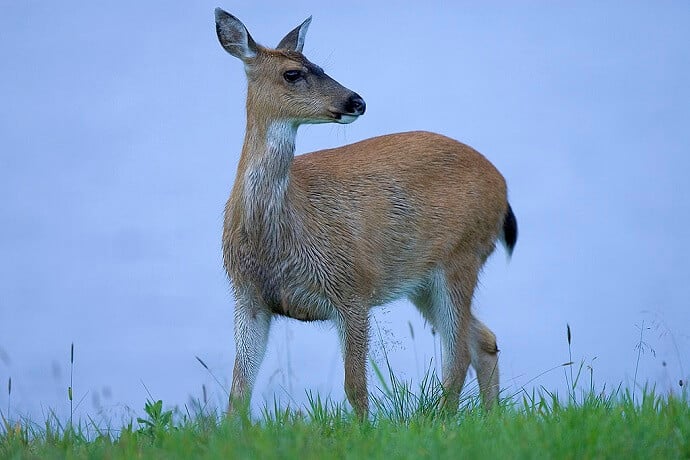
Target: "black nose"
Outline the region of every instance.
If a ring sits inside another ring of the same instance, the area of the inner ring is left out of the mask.
[[[366,109],[366,105],[363,99],[357,93],[353,93],[348,100],[345,106],[345,110],[350,114],[357,115],[363,115]]]

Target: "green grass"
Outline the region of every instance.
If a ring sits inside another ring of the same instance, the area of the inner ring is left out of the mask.
[[[632,390],[595,391],[592,367],[572,362],[570,326],[566,329],[570,361],[547,371],[564,368],[568,393],[562,398],[543,389],[539,392],[508,395],[490,413],[483,410],[476,396],[462,399],[458,413],[448,414],[441,410],[441,384],[430,366],[416,391],[407,383],[396,379],[386,355],[387,377],[373,360],[371,364],[379,386],[371,397],[371,416],[361,423],[347,406],[310,394],[305,408],[266,407],[258,418],[240,413],[227,417],[199,402],[184,412],[164,408],[163,401],[148,400],[143,407],[145,415],[120,427],[104,426],[90,419],[73,422],[73,382],[71,377],[68,389],[70,416],[64,423],[52,412],[41,425],[29,420],[11,421],[5,417],[10,411],[12,380],[8,379],[8,407],[5,415],[0,409],[0,458],[155,458],[168,459],[211,458],[304,459],[343,458],[361,459],[390,458],[625,458],[690,458],[690,396],[687,391],[687,380],[680,380],[681,394],[657,395],[653,389],[638,387],[637,376],[641,347],[638,353]],[[70,350],[70,367],[74,362],[74,345]],[[203,360],[197,358],[203,367],[215,377]]]
[[[669,396],[661,397],[648,390],[634,401],[630,393],[622,392],[607,396],[587,393],[577,402],[562,403],[558,397],[544,393],[503,402],[496,410],[486,413],[472,400],[465,401],[463,409],[451,416],[438,412],[434,395],[415,394],[405,385],[395,381],[385,394],[374,399],[374,413],[369,421],[360,424],[344,406],[312,397],[307,407],[301,410],[267,409],[258,420],[242,415],[225,418],[204,411],[193,416],[174,414],[159,402],[147,402],[145,410],[147,416],[118,429],[99,427],[93,422],[60,425],[54,417],[40,427],[28,422],[13,424],[5,421],[0,436],[0,458],[284,458],[458,458],[573,458],[612,457],[619,458],[690,458],[690,407],[687,397]]]

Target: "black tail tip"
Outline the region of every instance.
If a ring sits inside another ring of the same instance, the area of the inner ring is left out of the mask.
[[[503,240],[505,244],[508,254],[511,255],[515,246],[517,241],[518,231],[518,227],[516,218],[509,203],[508,207],[504,217],[503,228]]]

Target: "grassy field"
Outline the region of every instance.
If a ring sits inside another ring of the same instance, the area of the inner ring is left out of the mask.
[[[259,418],[237,415],[228,419],[200,408],[195,415],[179,414],[164,409],[161,401],[146,403],[145,416],[123,427],[99,427],[90,422],[60,424],[55,418],[39,426],[31,422],[11,423],[5,419],[0,434],[0,458],[289,458],[303,459],[344,458],[588,458],[690,458],[690,405],[686,396],[659,397],[649,390],[635,400],[629,392],[620,392],[607,396],[588,393],[566,403],[547,393],[504,400],[498,409],[486,413],[472,400],[466,400],[462,409],[455,415],[443,415],[438,409],[438,399],[429,384],[415,395],[406,386],[395,382],[381,397],[373,398],[373,414],[367,422],[359,423],[344,406],[312,398],[307,408],[300,410],[267,409]]]
[[[259,417],[238,413],[228,417],[198,401],[191,409],[185,406],[184,410],[166,408],[162,401],[146,401],[143,416],[122,426],[104,426],[90,419],[71,422],[52,415],[40,423],[27,419],[8,420],[0,409],[0,458],[137,458],[186,459],[195,458],[309,459],[338,458],[368,459],[377,458],[625,458],[683,458],[690,459],[690,395],[687,390],[687,380],[680,380],[678,393],[659,395],[650,388],[638,388],[636,364],[633,390],[596,391],[591,372],[587,383],[583,378],[584,362],[576,366],[569,351],[569,361],[550,370],[563,367],[568,394],[562,398],[543,389],[539,392],[506,395],[490,413],[483,410],[476,396],[462,399],[458,413],[448,414],[440,409],[441,393],[439,380],[430,368],[417,389],[397,379],[386,357],[387,375],[372,361],[377,390],[371,397],[371,413],[368,420],[360,423],[346,405],[323,400],[317,395],[309,395],[309,403],[301,409],[266,407]],[[72,379],[67,397],[72,404]],[[70,351],[70,365],[74,362],[74,346]],[[568,325],[567,337],[570,350],[571,336]],[[197,358],[203,367],[208,368],[202,360]],[[9,379],[8,396],[12,392]],[[637,365],[642,351],[639,347]]]

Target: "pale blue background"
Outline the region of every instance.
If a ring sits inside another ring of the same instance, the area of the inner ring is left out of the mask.
[[[311,13],[314,17],[304,52],[340,82],[361,94],[369,105],[365,116],[350,126],[321,125],[302,128],[297,139],[299,152],[335,146],[385,133],[415,129],[434,130],[468,143],[486,154],[506,176],[521,235],[510,264],[500,249],[486,267],[475,310],[498,335],[505,394],[542,387],[564,393],[565,379],[562,368],[540,374],[568,360],[566,323],[573,328],[573,360],[593,366],[596,388],[632,387],[642,325],[645,350],[640,359],[637,381],[655,384],[659,392],[675,391],[690,374],[690,248],[690,208],[687,181],[690,170],[690,10],[688,2],[583,2],[561,7],[552,2],[422,2],[401,6],[400,2],[232,2],[220,5],[243,20],[257,41],[272,46]],[[213,25],[214,2],[48,2],[7,0],[0,6],[0,411],[7,413],[6,379],[13,377],[11,417],[25,414],[39,420],[49,409],[68,414],[69,346],[75,342],[74,397],[84,398],[77,415],[118,417],[130,407],[140,412],[149,391],[172,407],[201,397],[203,383],[214,406],[224,401],[223,391],[193,357],[198,354],[227,386],[234,355],[231,296],[221,265],[220,240],[223,207],[233,180],[244,129],[244,73],[240,63],[219,48]],[[307,388],[342,401],[342,372],[336,334],[328,327],[280,321],[275,324],[255,393],[255,408],[274,397],[303,404]],[[439,348],[413,308],[404,301],[376,311],[379,328],[371,354],[381,364],[385,347],[400,378],[418,380]]]

